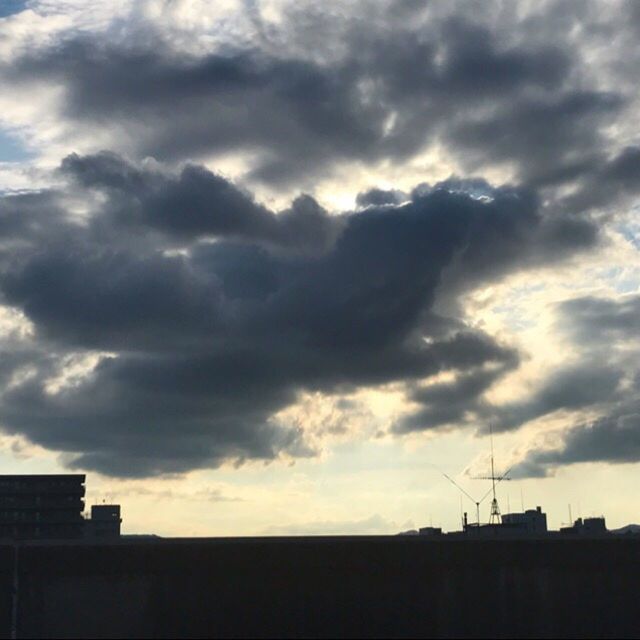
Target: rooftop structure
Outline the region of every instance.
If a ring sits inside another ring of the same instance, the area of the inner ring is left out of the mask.
[[[547,533],[547,519],[540,506],[537,506],[536,509],[529,509],[521,513],[511,513],[502,515],[502,523],[504,526],[519,530],[526,533]]]
[[[574,535],[593,536],[604,535],[608,533],[606,526],[605,519],[602,515],[601,517],[580,518],[576,519],[572,526],[564,527],[560,529],[560,533],[566,535]]]
[[[579,518],[570,526],[564,527],[557,531],[549,531],[547,524],[547,516],[539,505],[534,509],[528,509],[522,512],[502,514],[500,522],[491,522],[483,524],[478,522],[469,522],[467,513],[463,514],[462,530],[444,533],[439,529],[427,527],[405,533],[405,535],[440,536],[450,538],[515,539],[578,536],[596,538],[606,536],[617,532],[611,532],[607,530],[604,517]]]
[[[546,515],[539,506],[535,510],[531,509],[521,513],[502,514],[500,523],[492,523],[481,525],[477,523],[468,523],[467,514],[464,514],[463,528],[462,535],[486,538],[512,538],[535,537],[548,534]]]
[[[110,504],[102,504],[91,506],[91,518],[86,521],[86,533],[87,537],[104,539],[105,538],[116,538],[120,536],[120,527],[122,520],[121,518],[120,505]]]
[[[429,526],[427,527],[423,527],[418,530],[418,535],[424,536],[437,537],[442,535],[442,528],[438,527]]]

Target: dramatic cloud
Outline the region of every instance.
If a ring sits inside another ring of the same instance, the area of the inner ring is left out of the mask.
[[[332,218],[311,196],[299,196],[289,209],[277,215],[255,202],[252,197],[222,177],[214,174],[200,166],[188,165],[175,177],[149,169],[138,169],[112,153],[104,152],[97,155],[82,157],[74,154],[64,159],[61,170],[83,187],[99,191],[107,198],[106,213],[109,218],[101,223],[108,228],[113,225],[156,229],[179,241],[217,235],[265,241],[299,250],[323,250],[331,244],[338,232],[339,220]]]
[[[541,388],[537,389],[525,402],[504,405],[499,407],[494,422],[496,429],[515,428],[527,422],[560,410],[576,410],[615,400],[623,375],[623,371],[589,360],[576,366],[564,369],[548,376]]]
[[[409,196],[403,192],[398,190],[386,190],[377,188],[373,188],[365,192],[359,193],[356,198],[356,202],[359,207],[378,206],[388,204],[396,205],[408,200]]]
[[[637,8],[622,2],[615,11],[590,2],[547,2],[535,7],[489,2],[474,16],[465,3],[336,2],[331,8],[302,3],[244,3],[235,11],[203,3],[197,16],[186,4],[119,2],[118,9],[102,8],[99,20],[78,0],[63,6],[32,0],[27,10],[5,18],[0,39],[0,127],[27,150],[21,182],[0,193],[0,319],[10,327],[0,341],[0,421],[4,430],[65,454],[65,465],[117,475],[158,475],[235,462],[316,455],[324,443],[301,423],[280,418],[307,393],[343,395],[393,383],[406,402],[388,431],[395,435],[493,424],[504,432],[551,417],[567,419],[561,449],[532,451],[524,465],[541,474],[564,462],[617,459],[636,428],[638,293],[604,299],[567,281],[553,331],[566,360],[554,370],[542,366],[518,401],[492,392],[529,365],[529,345],[516,339],[508,326],[475,321],[468,299],[478,291],[498,309],[490,288],[534,271],[537,275],[567,259],[582,260],[635,234],[632,219],[640,189],[640,154],[637,136]]]
[[[607,160],[596,161],[595,158],[591,163],[591,167],[585,166],[580,186],[577,191],[564,199],[562,203],[566,209],[576,211],[583,211],[599,207],[609,207],[613,204],[620,202],[628,202],[630,197],[637,196],[640,192],[640,147],[634,146],[625,148],[613,157]]]
[[[504,352],[503,357],[504,362],[500,367],[489,369],[481,369],[458,375],[452,383],[436,383],[426,387],[417,389],[409,396],[412,401],[423,405],[422,409],[406,417],[395,426],[395,431],[404,432],[430,429],[445,426],[452,427],[467,423],[473,418],[485,413],[481,397],[493,384],[509,370],[515,367],[518,363],[514,353]]]
[[[357,13],[368,5],[341,8],[339,15],[292,7],[278,24],[265,25],[258,6],[251,15],[259,35],[250,45],[242,41],[187,52],[169,37],[140,26],[137,35],[124,42],[113,34],[72,35],[62,41],[30,49],[7,60],[0,70],[6,80],[20,87],[56,87],[60,97],[52,107],[74,136],[83,131],[85,140],[99,127],[101,142],[139,158],[150,156],[166,161],[199,160],[230,153],[242,155],[249,164],[250,178],[276,185],[306,183],[352,163],[403,162],[440,144],[449,158],[469,172],[504,166],[520,180],[535,185],[555,185],[577,179],[597,161],[603,149],[616,150],[607,132],[630,104],[626,93],[601,88],[591,76],[580,48],[559,40],[552,18],[532,37],[528,21],[491,24],[484,20],[473,22],[453,7],[449,13],[436,6],[427,6],[421,18],[411,21],[397,19],[398,3],[383,4],[364,22]],[[574,18],[589,26],[591,18],[586,11]],[[312,51],[301,43],[310,39],[318,44]]]
[[[0,413],[6,429],[47,447],[74,453],[68,464],[115,474],[142,475],[219,465],[223,460],[313,454],[313,446],[299,428],[275,423],[271,416],[294,402],[301,391],[339,392],[398,381],[418,381],[443,372],[456,372],[463,386],[448,419],[459,418],[500,375],[518,364],[517,353],[456,319],[439,317],[431,311],[444,271],[453,267],[460,286],[503,274],[589,246],[580,235],[559,241],[531,193],[474,182],[470,194],[462,181],[448,181],[432,188],[420,187],[407,203],[374,207],[330,217],[310,197],[297,198],[290,209],[276,215],[221,177],[192,165],[175,174],[135,166],[112,154],[65,158],[60,171],[71,180],[66,188],[40,194],[41,212],[35,195],[6,197],[2,203],[8,241],[2,250],[0,285],[5,303],[20,311],[32,323],[39,348],[61,354],[98,354],[98,361],[72,382],[52,391],[50,381],[61,366],[54,357],[5,390]],[[413,401],[449,403],[445,389],[415,391]],[[76,218],[50,204],[79,200],[91,205]],[[13,215],[24,199],[25,220],[38,220],[38,224],[17,225]],[[63,229],[49,237],[46,229]]]
[[[561,373],[561,381],[550,380],[544,389],[518,410],[539,415],[560,408],[581,408],[595,406],[600,416],[593,420],[575,424],[562,435],[559,448],[534,448],[516,468],[519,475],[543,476],[551,474],[558,466],[583,462],[600,462],[623,463],[640,461],[640,370],[638,366],[638,338],[640,327],[640,295],[628,295],[619,299],[584,297],[565,301],[559,308],[562,325],[578,344],[585,345],[584,350],[590,356],[568,376]],[[606,361],[617,363],[608,367]]]
[[[607,416],[588,424],[575,426],[565,434],[561,449],[542,451],[533,451],[527,457],[515,470],[515,474],[520,477],[543,477],[551,474],[555,468],[576,463],[595,462],[620,463],[636,463],[640,461],[640,404],[636,403],[635,413]]]
[[[575,338],[576,343],[584,345],[591,349],[608,349],[612,343],[631,341],[635,342],[640,334],[640,295],[627,295],[617,299],[603,298],[592,296],[572,299],[562,303],[560,307],[562,328]]]
[[[512,104],[494,115],[482,120],[470,120],[463,123],[451,133],[451,139],[457,145],[480,155],[479,162],[485,162],[489,158],[499,163],[509,163],[517,165],[520,178],[532,184],[543,186],[549,183],[564,182],[580,173],[585,168],[585,159],[597,149],[601,141],[600,130],[622,105],[619,96],[594,92],[571,92],[542,99],[528,99]]]

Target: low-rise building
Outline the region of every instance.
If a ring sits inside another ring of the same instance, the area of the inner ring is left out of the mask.
[[[523,532],[536,534],[547,532],[547,518],[545,513],[543,513],[541,507],[537,505],[536,509],[529,509],[520,513],[514,513],[504,514],[501,519],[504,526],[520,530]]]
[[[429,526],[427,527],[423,527],[418,530],[418,534],[422,536],[426,536],[435,537],[442,536],[442,528],[438,527]]]
[[[566,535],[600,536],[608,533],[604,516],[598,517],[578,518],[572,526],[560,528],[560,533]]]
[[[541,507],[520,513],[503,514],[500,522],[487,524],[469,523],[466,512],[463,517],[463,531],[446,534],[452,537],[497,538],[505,538],[509,539],[543,535],[547,534],[547,518]]]

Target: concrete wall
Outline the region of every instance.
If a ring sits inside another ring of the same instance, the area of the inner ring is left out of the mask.
[[[19,548],[17,637],[353,637],[363,636],[416,637],[638,637],[640,633],[640,540],[440,541],[406,537],[350,537],[346,538],[290,538],[182,540],[109,544],[29,544]],[[0,633],[8,637],[11,629],[11,588],[14,565],[12,547],[0,547]]]

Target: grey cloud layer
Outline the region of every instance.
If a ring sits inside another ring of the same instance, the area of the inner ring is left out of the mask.
[[[252,177],[272,184],[309,182],[345,163],[402,162],[437,142],[468,171],[483,172],[486,167],[507,164],[519,179],[530,184],[553,186],[578,179],[602,159],[603,152],[623,152],[607,132],[631,106],[629,93],[600,89],[574,41],[559,41],[553,8],[548,23],[532,27],[533,15],[507,24],[472,21],[453,5],[448,15],[438,6],[425,8],[430,19],[415,21],[397,20],[398,3],[391,3],[379,20],[364,21],[345,10],[346,28],[321,11],[298,9],[277,29],[251,47],[214,50],[197,56],[176,51],[158,34],[138,38],[138,45],[75,37],[16,58],[0,70],[10,82],[55,85],[63,92],[59,118],[76,126],[112,131],[113,146],[140,157],[150,156],[166,160],[196,159],[229,152],[243,152],[252,162]],[[566,13],[577,32],[589,25],[587,10]],[[321,36],[315,57],[293,43],[315,38]]]
[[[634,406],[625,408],[632,413],[619,411],[609,416],[602,417],[590,423],[576,425],[565,433],[560,449],[544,450],[534,450],[515,468],[515,474],[520,477],[544,477],[552,474],[556,468],[577,463],[598,462],[619,463],[636,463],[640,461],[640,405],[637,401]]]
[[[313,455],[315,445],[301,429],[274,423],[273,415],[294,402],[301,391],[341,392],[401,380],[417,409],[392,427],[396,433],[460,426],[481,419],[507,430],[557,411],[610,410],[589,433],[594,440],[624,417],[623,435],[635,424],[621,408],[629,385],[629,364],[591,352],[545,381],[522,402],[492,407],[484,393],[520,364],[520,354],[501,341],[433,311],[436,299],[452,310],[461,293],[519,270],[548,265],[599,244],[598,212],[629,206],[640,191],[640,147],[628,125],[637,107],[636,10],[631,3],[609,12],[590,2],[548,2],[533,10],[493,2],[472,17],[465,3],[382,3],[343,4],[338,11],[296,3],[277,26],[263,21],[257,4],[250,13],[253,39],[183,51],[171,37],[171,27],[139,28],[128,35],[71,32],[0,63],[2,85],[57,89],[46,118],[90,145],[96,131],[111,151],[66,157],[57,171],[60,188],[0,198],[0,292],[3,303],[21,311],[36,329],[32,342],[4,359],[0,418],[5,429],[71,455],[68,464],[119,475],[152,475],[253,458]],[[465,177],[410,191],[375,187],[358,195],[356,211],[330,215],[312,196],[300,195],[284,211],[272,211],[242,186],[256,181],[297,194],[328,174],[348,180],[351,166],[396,166],[434,148]],[[638,314],[637,303],[583,299],[565,303],[565,313],[580,318],[566,334],[575,342],[632,340]],[[89,375],[53,394],[46,385],[67,356],[91,351],[107,353]],[[225,154],[238,154],[251,164],[244,183],[234,183],[199,164]],[[493,187],[479,176],[507,167],[516,186]],[[589,443],[574,430],[566,439],[566,460]],[[448,381],[424,386],[425,379],[444,372]],[[539,469],[560,462],[552,458],[535,462]]]
[[[517,468],[516,473],[522,476],[544,476],[552,474],[557,467],[582,462],[598,462],[627,463],[640,461],[640,370],[638,366],[638,337],[640,333],[640,295],[629,295],[616,299],[589,296],[567,300],[559,306],[560,326],[582,349],[585,355],[581,364],[569,372],[561,372],[559,380],[550,380],[543,390],[528,403],[518,409],[541,415],[556,409],[588,408],[596,410],[599,415],[596,419],[576,423],[562,435],[560,447],[551,449],[541,447],[531,450]]]
[[[339,231],[340,219],[332,218],[311,196],[299,196],[288,210],[276,214],[258,203],[247,193],[225,179],[197,165],[188,165],[176,176],[138,168],[112,153],[103,152],[92,156],[80,157],[76,154],[68,156],[62,163],[61,172],[70,177],[80,186],[100,192],[109,199],[104,218],[100,222],[107,234],[112,227],[128,226],[131,231],[146,231],[156,229],[177,242],[218,235],[263,241],[301,251],[322,251],[331,245]]]
[[[432,307],[445,270],[455,264],[460,287],[485,275],[489,278],[590,247],[597,237],[594,228],[588,237],[558,235],[556,222],[541,213],[536,197],[527,191],[454,181],[417,189],[405,204],[375,206],[331,217],[308,196],[296,199],[290,209],[276,215],[228,181],[196,165],[174,174],[129,163],[112,154],[66,158],[59,171],[70,180],[67,189],[38,196],[5,196],[0,202],[6,242],[0,245],[0,287],[5,303],[21,310],[36,328],[35,347],[53,354],[42,364],[31,360],[35,372],[5,389],[0,409],[3,426],[45,446],[73,454],[68,464],[115,474],[140,475],[173,472],[247,458],[270,459],[285,451],[294,456],[314,454],[301,429],[273,423],[272,414],[294,402],[300,390],[342,392],[387,382],[420,380],[448,370],[466,381],[487,367],[503,374],[519,363],[515,351],[455,319],[435,316]],[[46,385],[65,353],[109,352],[86,378],[51,394]],[[68,216],[60,204],[73,198],[92,203],[91,214],[82,222]],[[467,401],[471,408],[492,380],[477,386]],[[29,224],[17,223],[13,214],[22,207]],[[446,393],[437,398],[432,393],[422,402],[449,402]],[[482,199],[468,193],[469,189],[485,193]]]

